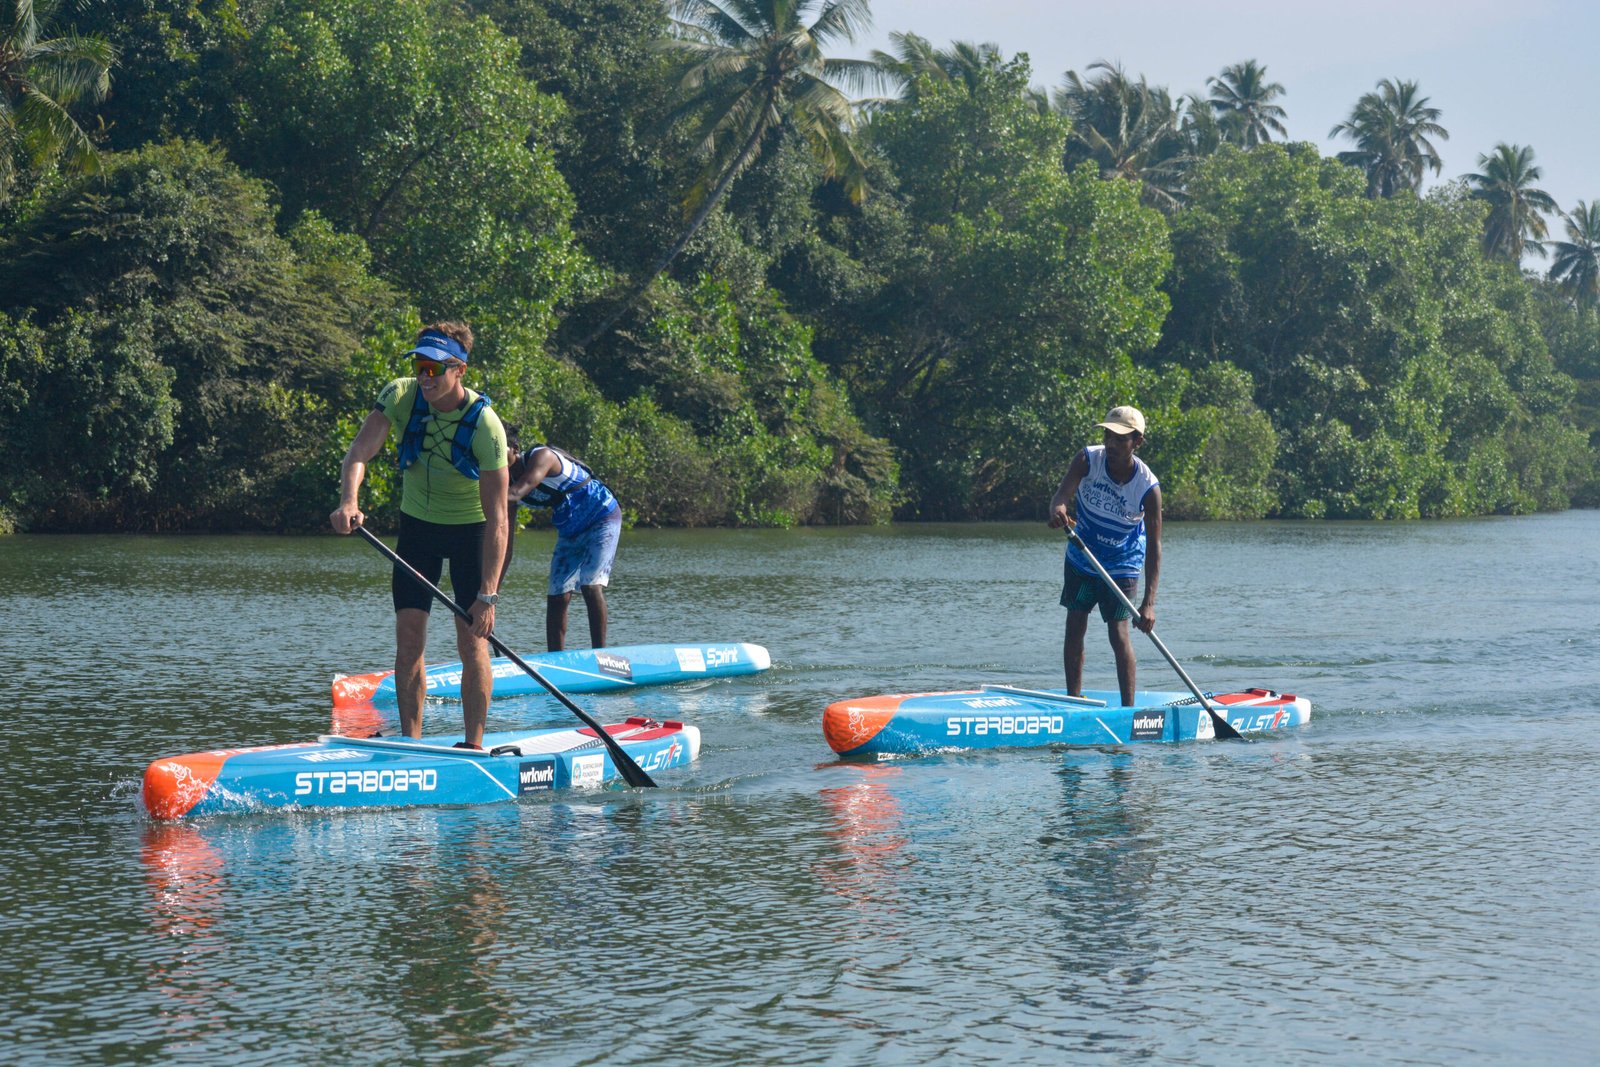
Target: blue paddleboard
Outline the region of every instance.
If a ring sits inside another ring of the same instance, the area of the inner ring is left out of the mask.
[[[1209,740],[1215,736],[1215,724],[1194,696],[1186,692],[1137,691],[1133,706],[1121,706],[1120,692],[1087,690],[1081,697],[1069,696],[1065,690],[1034,690],[992,684],[976,690],[872,696],[835,702],[824,709],[823,730],[831,749],[844,756],[900,755],[952,750],[1058,744],[1093,745]],[[1240,733],[1276,730],[1308,723],[1312,709],[1306,699],[1260,688],[1207,696],[1209,703]]]
[[[207,751],[157,760],[149,765],[143,779],[143,801],[152,818],[168,820],[201,815],[268,810],[485,804],[556,789],[597,787],[620,777],[609,752],[593,730],[586,728],[546,728],[484,734],[484,751],[454,748],[461,735],[419,739],[323,737],[314,742]],[[701,735],[695,726],[635,717],[603,728],[647,774],[683,766],[697,758]]]
[[[757,644],[727,642],[632,645],[531,654],[523,658],[562,692],[592,693],[710,678],[744,675],[769,669],[771,661],[767,649]],[[332,690],[335,709],[367,703],[393,705],[398,700],[392,670],[335,678]],[[537,682],[508,658],[492,659],[493,697],[521,696],[545,691]],[[426,698],[460,699],[462,666],[459,661],[426,667]]]

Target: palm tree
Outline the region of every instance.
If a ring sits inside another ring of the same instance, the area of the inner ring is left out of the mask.
[[[928,77],[936,81],[948,79],[948,71],[940,61],[938,51],[929,39],[910,32],[891,32],[889,38],[893,46],[893,52],[874,49],[869,55],[870,61],[878,67],[884,79],[894,84],[903,91],[912,86],[918,77]]]
[[[1214,154],[1227,139],[1223,128],[1209,100],[1203,99],[1196,94],[1184,94],[1178,103],[1182,116],[1178,130],[1183,146],[1182,151],[1187,165]]]
[[[1576,302],[1585,301],[1592,305],[1600,303],[1600,200],[1588,203],[1579,200],[1573,212],[1562,214],[1569,241],[1551,241],[1554,255],[1548,277],[1553,281],[1559,281],[1563,290]]]
[[[849,42],[870,25],[870,0],[674,0],[675,34],[660,45],[683,62],[679,86],[684,98],[669,117],[669,125],[687,124],[706,165],[684,202],[695,211],[681,235],[655,263],[626,299],[577,346],[582,349],[611,328],[688,244],[740,174],[756,158],[769,134],[786,125],[805,137],[827,176],[838,180],[855,203],[865,196],[865,167],[850,139],[856,125],[851,102],[833,82],[856,86],[876,84],[882,73],[871,61],[825,57],[824,49],[839,41]]]
[[[1165,87],[1151,87],[1142,76],[1135,83],[1120,66],[1102,60],[1090,65],[1089,70],[1102,72],[1087,82],[1075,71],[1067,71],[1062,87],[1055,94],[1056,109],[1073,121],[1062,163],[1069,168],[1093,159],[1104,179],[1121,178],[1141,182],[1144,202],[1167,211],[1180,205],[1183,168],[1189,162],[1180,128],[1182,116]]]
[[[883,79],[899,86],[903,92],[914,92],[916,80],[925,77],[937,82],[963,81],[970,89],[978,83],[981,73],[1002,57],[999,48],[995,43],[977,44],[965,41],[955,41],[946,49],[935,48],[927,39],[913,33],[894,32],[889,35],[895,49],[892,53],[876,50],[870,53],[870,61],[880,72]]]
[[[1224,68],[1218,77],[1208,78],[1206,83],[1211,92],[1208,102],[1219,120],[1228,141],[1248,148],[1271,140],[1271,132],[1286,137],[1288,132],[1282,121],[1286,116],[1285,109],[1271,102],[1286,91],[1280,82],[1266,82],[1266,69],[1253,59]]]
[[[1534,152],[1531,146],[1497,144],[1493,153],[1477,157],[1481,172],[1464,175],[1473,187],[1471,195],[1490,203],[1490,212],[1485,224],[1483,246],[1486,253],[1520,263],[1525,251],[1541,256],[1546,254],[1542,241],[1548,231],[1543,215],[1559,211],[1550,195],[1532,185],[1542,177],[1542,170],[1533,163]]]
[[[1052,107],[1049,92],[1042,87],[1029,85],[1024,91],[1024,98],[1030,109],[1040,116],[1052,114]]]
[[[81,100],[102,101],[109,90],[109,70],[116,58],[116,49],[100,37],[80,35],[69,29],[50,37],[60,0],[17,0],[6,5],[9,17],[0,27],[0,200],[5,197],[14,178],[19,152],[34,166],[43,166],[60,157],[80,171],[94,171],[99,158],[89,137],[67,110]]]
[[[1429,106],[1429,98],[1420,96],[1417,82],[1383,79],[1377,83],[1377,91],[1362,95],[1347,120],[1332,127],[1329,137],[1344,136],[1357,143],[1357,149],[1338,153],[1338,160],[1366,171],[1368,182],[1367,195],[1373,199],[1390,197],[1403,190],[1420,191],[1424,169],[1438,173],[1443,165],[1430,137],[1448,140],[1449,132],[1438,123],[1440,109]]]

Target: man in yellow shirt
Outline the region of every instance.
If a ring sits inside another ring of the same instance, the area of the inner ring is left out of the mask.
[[[498,584],[506,545],[509,477],[505,428],[484,397],[462,384],[474,339],[464,323],[438,322],[422,330],[407,356],[414,360],[415,377],[398,378],[386,386],[349,447],[342,463],[340,504],[329,517],[334,530],[347,535],[364,522],[357,495],[367,467],[394,429],[401,435],[397,448],[403,475],[398,555],[436,585],[448,558],[455,601],[470,614],[470,624],[454,616],[461,663],[465,746],[481,748],[492,684],[488,635],[493,629]],[[402,733],[411,738],[421,737],[425,644],[432,594],[397,566],[390,582],[396,615],[396,683]]]

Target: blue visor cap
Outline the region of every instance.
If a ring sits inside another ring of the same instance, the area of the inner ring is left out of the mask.
[[[458,341],[444,334],[429,330],[422,333],[414,347],[406,353],[407,357],[443,362],[455,359],[463,363],[468,363],[468,352]]]

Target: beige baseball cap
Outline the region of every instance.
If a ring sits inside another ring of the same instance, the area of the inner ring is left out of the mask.
[[[1096,425],[1120,434],[1134,433],[1145,434],[1145,418],[1139,410],[1131,406],[1117,406],[1110,410],[1103,421]]]

